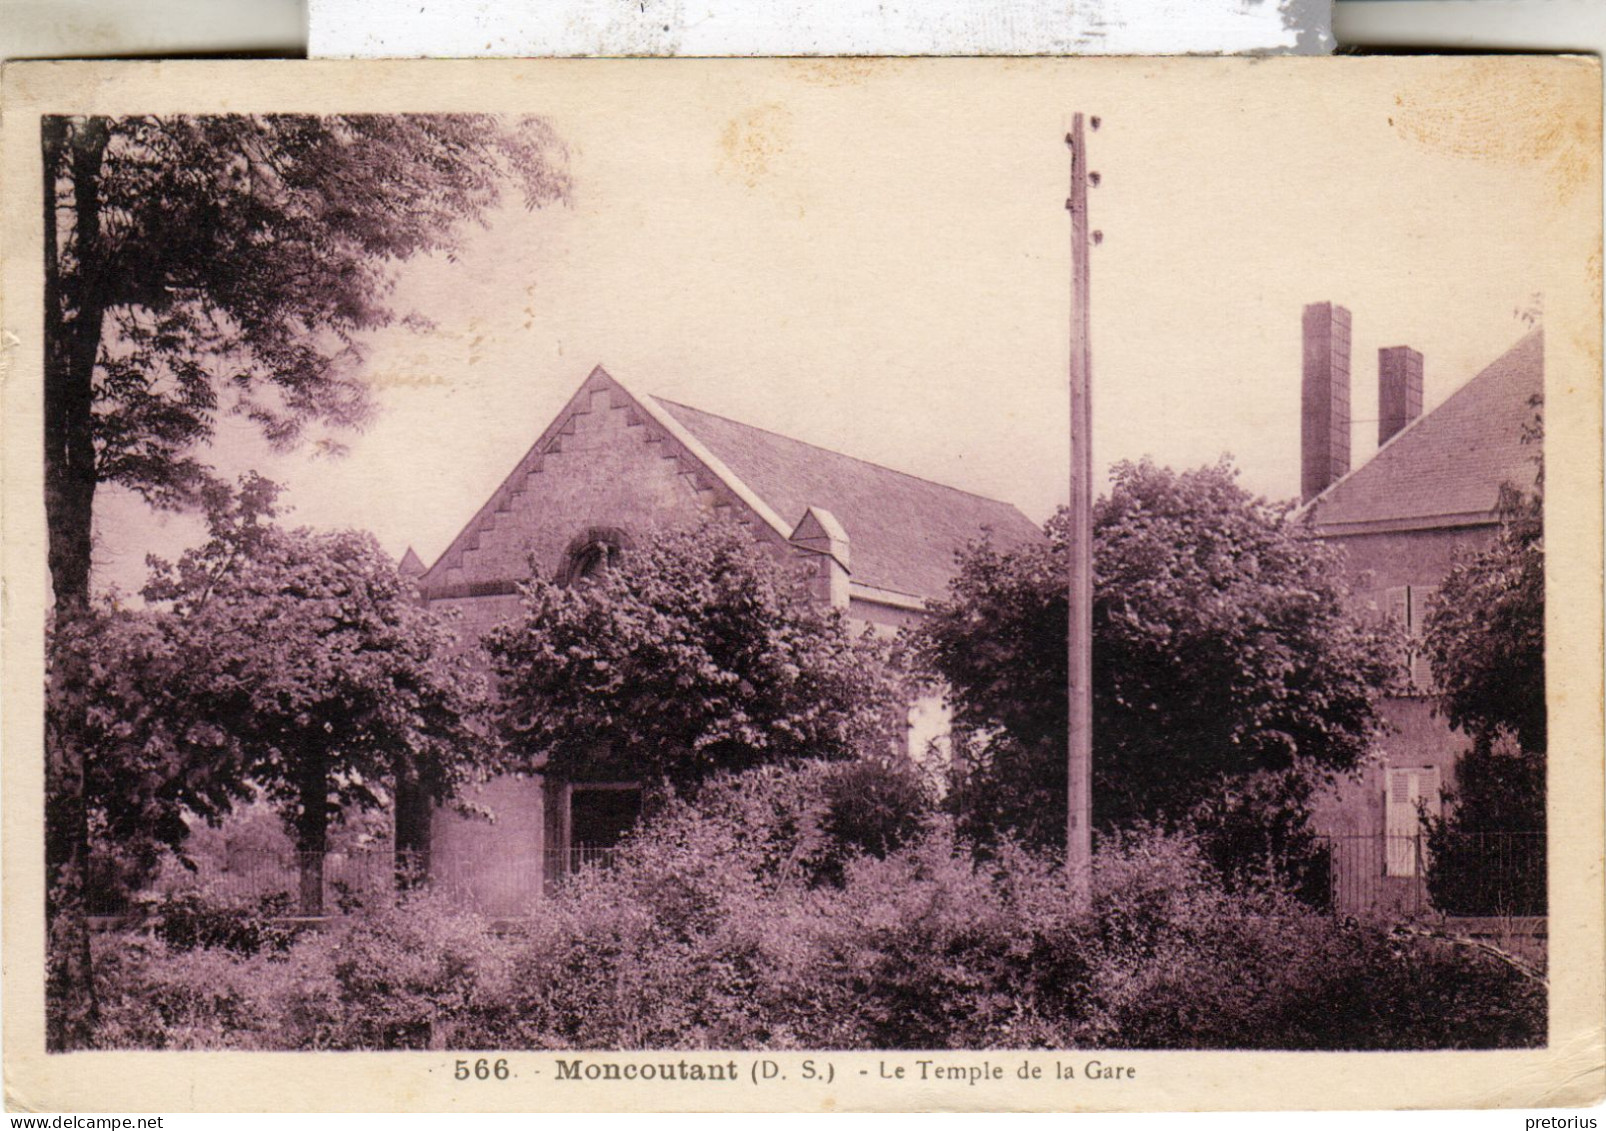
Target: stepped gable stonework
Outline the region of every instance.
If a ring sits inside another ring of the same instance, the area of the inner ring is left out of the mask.
[[[634,394],[599,366],[520,462],[418,582],[428,602],[458,608],[471,629],[481,632],[517,612],[517,586],[532,574],[562,579],[577,540],[592,531],[602,538],[640,538],[652,530],[713,520],[736,522],[777,553],[793,553],[818,572],[823,593],[830,593],[833,567],[848,575],[835,591],[852,619],[893,629],[909,622],[931,598],[943,596],[956,570],[956,553],[985,533],[1003,547],[1041,539],[1041,531],[1015,507],[662,399]],[[810,511],[828,516],[851,549],[851,563],[814,552]]]

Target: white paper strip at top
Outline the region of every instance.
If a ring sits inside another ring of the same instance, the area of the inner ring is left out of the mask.
[[[312,57],[731,56],[802,55],[1098,55],[1282,53],[1325,54],[1332,50],[1331,0],[932,0],[819,2],[815,0],[412,0],[309,0],[309,52]]]

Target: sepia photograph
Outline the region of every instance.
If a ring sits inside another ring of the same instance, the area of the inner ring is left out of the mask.
[[[759,1107],[1107,1109],[1288,1105],[1239,1083],[1246,1053],[1289,1054],[1289,1089],[1329,1083],[1340,1107],[1590,1102],[1601,1090],[1601,141],[1598,61],[1515,57],[1345,60],[625,60],[490,64],[13,65],[5,73],[6,260],[6,1074],[86,1111],[166,1086],[75,1074],[109,1053],[157,1053],[181,1080],[204,1051],[260,1082],[275,1053],[311,1053],[305,1105],[366,1106],[360,1085],[339,1097],[341,1055],[465,1105]],[[1330,1052],[1387,1053],[1361,1081]],[[1504,1072],[1413,1055],[1503,1054]]]

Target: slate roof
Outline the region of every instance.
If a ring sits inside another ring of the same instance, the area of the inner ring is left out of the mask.
[[[1543,332],[1535,329],[1434,409],[1391,438],[1370,460],[1330,486],[1304,508],[1303,514],[1323,535],[1480,524],[1493,521],[1502,483],[1531,487],[1537,471],[1535,446],[1521,443],[1523,428],[1535,418],[1531,398],[1543,392]]]
[[[724,464],[740,481],[787,523],[795,527],[811,505],[829,510],[848,534],[852,582],[922,598],[941,597],[956,571],[955,553],[990,529],[995,546],[1007,547],[1041,539],[1041,530],[1013,505],[949,487],[660,398],[651,399]]]

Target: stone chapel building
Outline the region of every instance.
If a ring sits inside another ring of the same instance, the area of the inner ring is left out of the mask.
[[[1041,530],[1012,505],[951,488],[630,389],[598,366],[437,561],[428,568],[409,550],[402,564],[429,605],[459,609],[465,638],[473,640],[519,611],[518,585],[536,572],[562,582],[582,577],[657,529],[717,519],[738,523],[773,552],[795,558],[813,577],[813,598],[843,610],[856,633],[868,626],[889,634],[921,618],[927,600],[944,595],[957,567],[955,553],[987,532],[1000,548],[1042,538]],[[494,824],[438,810],[431,833],[431,872],[488,911],[510,913],[539,897],[545,883],[612,845],[636,820],[641,796],[637,782],[578,783],[539,774],[493,780],[472,799],[495,813]],[[910,705],[909,746],[916,755],[948,728],[941,700],[933,697]]]

